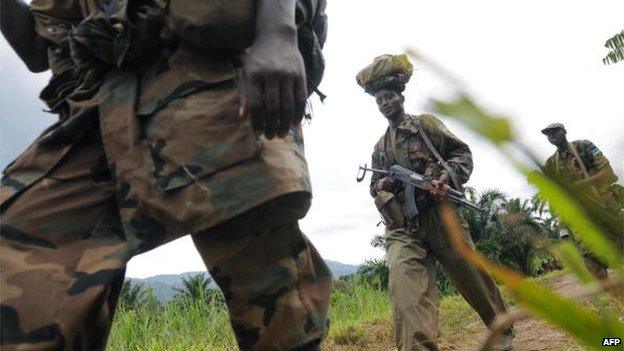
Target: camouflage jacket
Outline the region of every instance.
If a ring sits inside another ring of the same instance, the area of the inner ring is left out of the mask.
[[[68,153],[85,132],[99,124],[106,157],[117,186],[115,194],[126,236],[137,251],[145,251],[144,238],[168,235],[168,239],[210,227],[280,195],[295,192],[310,193],[311,189],[304,151],[301,127],[294,127],[286,138],[270,141],[254,135],[248,120],[238,118],[237,84],[239,72],[237,57],[217,51],[195,52],[182,44],[172,47],[166,45],[151,49],[154,53],[144,65],[134,66],[133,61],[144,46],[111,35],[108,2],[101,0],[34,0],[31,5],[38,33],[50,42],[49,59],[53,77],[41,96],[60,117],[59,121],[50,127],[19,157],[4,170],[1,199],[3,204],[44,176]],[[114,9],[123,24],[125,8]],[[130,6],[138,2],[121,1],[122,6]],[[168,218],[165,224],[160,218]]]
[[[599,190],[603,190],[617,181],[618,177],[614,174],[608,161],[601,151],[589,140],[577,140],[568,144],[576,149],[585,166],[589,176],[593,176],[603,168],[607,167],[610,177],[609,181],[603,184],[595,184]],[[585,178],[581,166],[570,149],[561,152],[558,150],[548,158],[545,164],[545,168],[548,173],[565,181],[571,183]]]
[[[444,168],[440,165],[425,143],[416,126],[419,123],[441,156],[448,164],[460,184],[467,182],[472,171],[473,165],[471,152],[468,146],[448,130],[440,120],[433,116],[427,114],[418,116],[407,115],[396,128],[389,126],[384,134],[375,145],[372,157],[372,167],[384,170],[388,170],[392,165],[397,164],[416,172],[436,178],[440,175]],[[372,178],[370,186],[371,195],[375,197],[377,193],[377,183],[383,176],[376,173]],[[396,160],[389,145],[392,139],[391,133],[396,133]],[[417,201],[423,201],[429,196],[421,191],[416,194]]]

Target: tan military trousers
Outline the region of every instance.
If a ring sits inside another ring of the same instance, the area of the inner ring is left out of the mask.
[[[97,129],[82,139],[56,168],[43,178],[3,205],[0,246],[1,290],[1,350],[104,350],[124,275],[126,263],[131,257],[118,214],[118,205],[113,194],[114,182],[108,168]],[[318,253],[298,227],[297,221],[309,207],[309,196],[302,193],[293,193],[272,200],[214,227],[193,235],[195,244],[210,272],[224,293],[233,328],[241,350],[316,350],[327,329],[331,274]]]
[[[417,217],[409,228],[387,229],[386,234],[389,271],[389,290],[394,320],[397,348],[401,351],[437,350],[439,303],[435,266],[435,259],[441,263],[453,284],[470,305],[479,315],[487,327],[496,315],[505,312],[505,306],[497,286],[491,277],[475,268],[457,252],[453,249],[450,238],[438,216],[436,207],[425,210]],[[466,235],[465,240],[471,247],[475,247],[470,237]],[[462,220],[462,224],[467,230],[467,224]]]

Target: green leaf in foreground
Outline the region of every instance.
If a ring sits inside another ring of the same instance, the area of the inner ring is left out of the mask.
[[[472,263],[479,268],[489,272],[507,286],[519,304],[523,305],[539,317],[566,330],[591,349],[600,350],[602,338],[606,336],[624,338],[624,324],[616,318],[611,315],[600,316],[594,312],[583,308],[571,300],[551,291],[547,288],[524,279],[520,273],[497,265],[487,260],[484,256],[467,245],[463,239],[464,235],[463,230],[459,224],[457,215],[451,207],[445,205],[441,214],[444,224],[451,236],[454,248],[458,251]]]
[[[527,173],[528,180],[538,188],[540,192],[540,197],[548,201],[551,208],[558,216],[598,257],[602,258],[613,267],[622,267],[622,258],[612,243],[590,219],[582,209],[570,195],[561,187],[553,181],[544,175],[538,172]]]
[[[432,100],[435,111],[444,115],[455,118],[460,120],[470,128],[496,144],[511,141],[513,137],[510,123],[507,119],[491,115],[481,109],[467,96],[462,94],[458,99],[450,103],[437,100]]]
[[[572,241],[567,241],[557,245],[551,249],[553,254],[563,265],[566,268],[577,276],[582,283],[591,283],[596,282],[595,277],[589,272],[584,263],[584,259],[577,249],[575,245]]]

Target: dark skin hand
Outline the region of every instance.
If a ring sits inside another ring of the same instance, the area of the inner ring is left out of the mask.
[[[47,46],[43,39],[36,33],[34,19],[28,5],[21,0],[0,0],[0,30],[7,41],[26,65],[31,72],[42,72],[48,69],[47,52]]]
[[[405,115],[404,106],[404,96],[391,89],[387,89],[383,88],[375,93],[375,99],[379,110],[389,122],[393,126],[398,125]],[[437,180],[433,180],[426,189],[434,198],[439,201],[445,198],[448,194],[450,187],[448,183],[450,178],[447,172],[442,172],[440,176]],[[390,177],[383,177],[377,184],[377,189],[380,191],[391,191],[395,188],[396,184],[395,180]]]
[[[306,74],[303,59],[298,49],[297,34],[295,23],[295,0],[257,0],[257,11],[256,37],[253,44],[245,56],[241,89],[241,98],[242,104],[240,112],[242,117],[249,117],[254,131],[259,134],[264,133],[267,139],[272,139],[276,136],[285,137],[288,133],[291,127],[299,124],[303,118],[307,97]]]
[[[390,177],[385,177],[381,179],[380,179],[377,184],[377,189],[378,191],[382,191],[393,192],[396,186],[396,182],[394,178]]]
[[[450,188],[449,182],[450,178],[449,174],[447,172],[443,171],[438,179],[431,182],[432,188],[428,190],[432,196],[433,196],[435,200],[440,201],[444,199],[448,196],[448,192]]]

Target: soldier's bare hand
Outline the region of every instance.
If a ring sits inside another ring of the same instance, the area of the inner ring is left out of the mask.
[[[377,190],[380,191],[387,191],[392,192],[396,185],[396,180],[395,182],[394,178],[389,177],[385,177],[381,179],[380,179],[377,184]]]
[[[444,171],[438,179],[431,182],[431,187],[429,190],[431,194],[435,199],[439,201],[443,199],[448,196],[448,191],[451,189],[448,183],[449,179],[449,174]]]
[[[268,140],[277,136],[282,137],[287,135],[291,127],[300,123],[304,113],[307,96],[306,75],[303,59],[298,49],[297,43],[296,30],[289,32],[257,38],[245,56],[241,88],[241,115],[251,118],[252,127],[256,133],[264,133]]]

